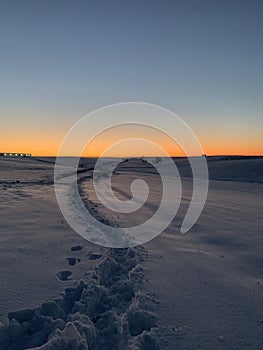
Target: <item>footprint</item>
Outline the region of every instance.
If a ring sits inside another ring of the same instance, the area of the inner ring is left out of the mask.
[[[71,266],[73,266],[80,262],[82,260],[78,258],[70,258],[70,257],[66,259],[67,263]]]
[[[72,246],[71,249],[71,251],[78,251],[83,249],[83,246],[77,245],[76,246]]]
[[[102,256],[102,254],[98,254],[94,253],[93,254],[89,254],[87,255],[90,261],[91,260],[96,260],[101,258]]]
[[[70,276],[72,275],[72,272],[68,270],[63,270],[65,271],[61,271],[57,273],[57,277],[62,281],[66,281],[70,280],[69,277]]]

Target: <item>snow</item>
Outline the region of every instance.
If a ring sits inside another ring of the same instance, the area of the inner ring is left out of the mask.
[[[181,235],[180,228],[191,199],[192,185],[190,169],[186,159],[175,160],[182,178],[183,195],[179,211],[172,223],[161,235],[142,246],[126,249],[116,249],[102,248],[83,239],[67,225],[56,203],[53,185],[53,158],[17,159],[0,158],[0,202],[1,224],[0,249],[0,319],[2,323],[0,330],[0,349],[7,350],[37,349],[42,350],[67,350],[138,349],[151,350],[192,349],[261,350],[263,346],[263,235],[263,186],[263,158],[208,158],[208,166],[211,179],[207,201],[202,215],[189,233]],[[138,176],[148,182],[150,190],[147,203],[133,214],[118,213],[105,209],[99,202],[93,189],[90,174],[95,160],[81,159],[80,192],[86,205],[97,218],[112,225],[129,227],[142,222],[154,213],[161,199],[161,183],[155,171],[144,162],[136,160],[126,162],[116,169],[113,181],[114,194],[121,200],[131,198],[130,183]]]
[[[189,349],[261,349],[263,342],[263,269],[263,258],[262,254],[263,238],[262,185],[255,184],[218,182],[211,181],[207,205],[195,228],[188,235],[182,236],[174,234],[176,228],[172,226],[160,237],[146,245],[150,258],[145,264],[147,280],[145,290],[156,290],[156,295],[161,301],[158,316],[163,325],[176,329],[179,336],[174,336],[174,345],[165,349],[172,349],[176,348]]]

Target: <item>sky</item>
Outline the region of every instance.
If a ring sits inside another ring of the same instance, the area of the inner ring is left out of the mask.
[[[176,113],[190,126],[200,142],[206,154],[263,154],[263,43],[263,0],[223,0],[217,1],[209,0],[161,1],[150,0],[116,1],[110,0],[78,1],[34,0],[14,1],[0,1],[0,115],[1,119],[0,152],[25,152],[37,155],[56,155],[66,133],[78,120],[92,111],[107,105],[128,101],[139,101],[159,105]],[[120,134],[118,130],[100,138],[88,148],[86,155],[96,156],[103,150],[102,146],[119,138]],[[138,154],[128,142],[122,153],[129,155]],[[179,155],[178,146],[167,148],[171,155]],[[157,138],[166,145],[163,135]]]

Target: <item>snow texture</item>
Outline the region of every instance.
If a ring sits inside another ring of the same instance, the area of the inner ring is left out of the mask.
[[[185,235],[178,234],[183,217],[191,199],[192,188],[190,167],[186,159],[175,159],[182,178],[183,186],[182,202],[177,216],[164,233],[142,247],[127,249],[107,249],[96,246],[76,235],[65,222],[56,203],[53,186],[53,159],[0,159],[0,202],[1,224],[0,249],[0,350],[84,350],[127,350],[173,350],[177,349],[190,350],[261,350],[263,346],[263,268],[262,250],[263,206],[263,159],[250,157],[208,157],[210,184],[207,202],[202,215],[189,234]],[[157,173],[143,161],[135,160],[125,162],[113,173],[113,186],[118,198],[125,200],[130,198],[130,183],[138,175],[148,181],[150,189],[148,201],[142,209],[131,215],[120,215],[107,210],[99,203],[91,186],[91,170],[95,161],[82,159],[80,189],[85,203],[94,216],[113,226],[129,227],[142,222],[153,214],[160,201],[161,188]]]
[[[149,309],[150,297],[140,291],[139,287],[143,280],[143,270],[140,264],[140,259],[145,253],[142,248],[132,249],[119,250],[115,249],[107,250],[95,269],[87,274],[87,279],[79,282],[75,288],[66,288],[63,298],[45,303],[34,309],[27,309],[9,313],[9,324],[0,329],[0,349],[17,350],[27,349],[34,350],[76,350],[131,349],[159,349],[151,333],[151,329],[156,326],[156,320],[154,314]]]

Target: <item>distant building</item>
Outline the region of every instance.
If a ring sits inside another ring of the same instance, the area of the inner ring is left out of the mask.
[[[4,153],[0,153],[0,156],[11,157],[31,157],[31,154],[25,153],[12,153],[6,152]]]

